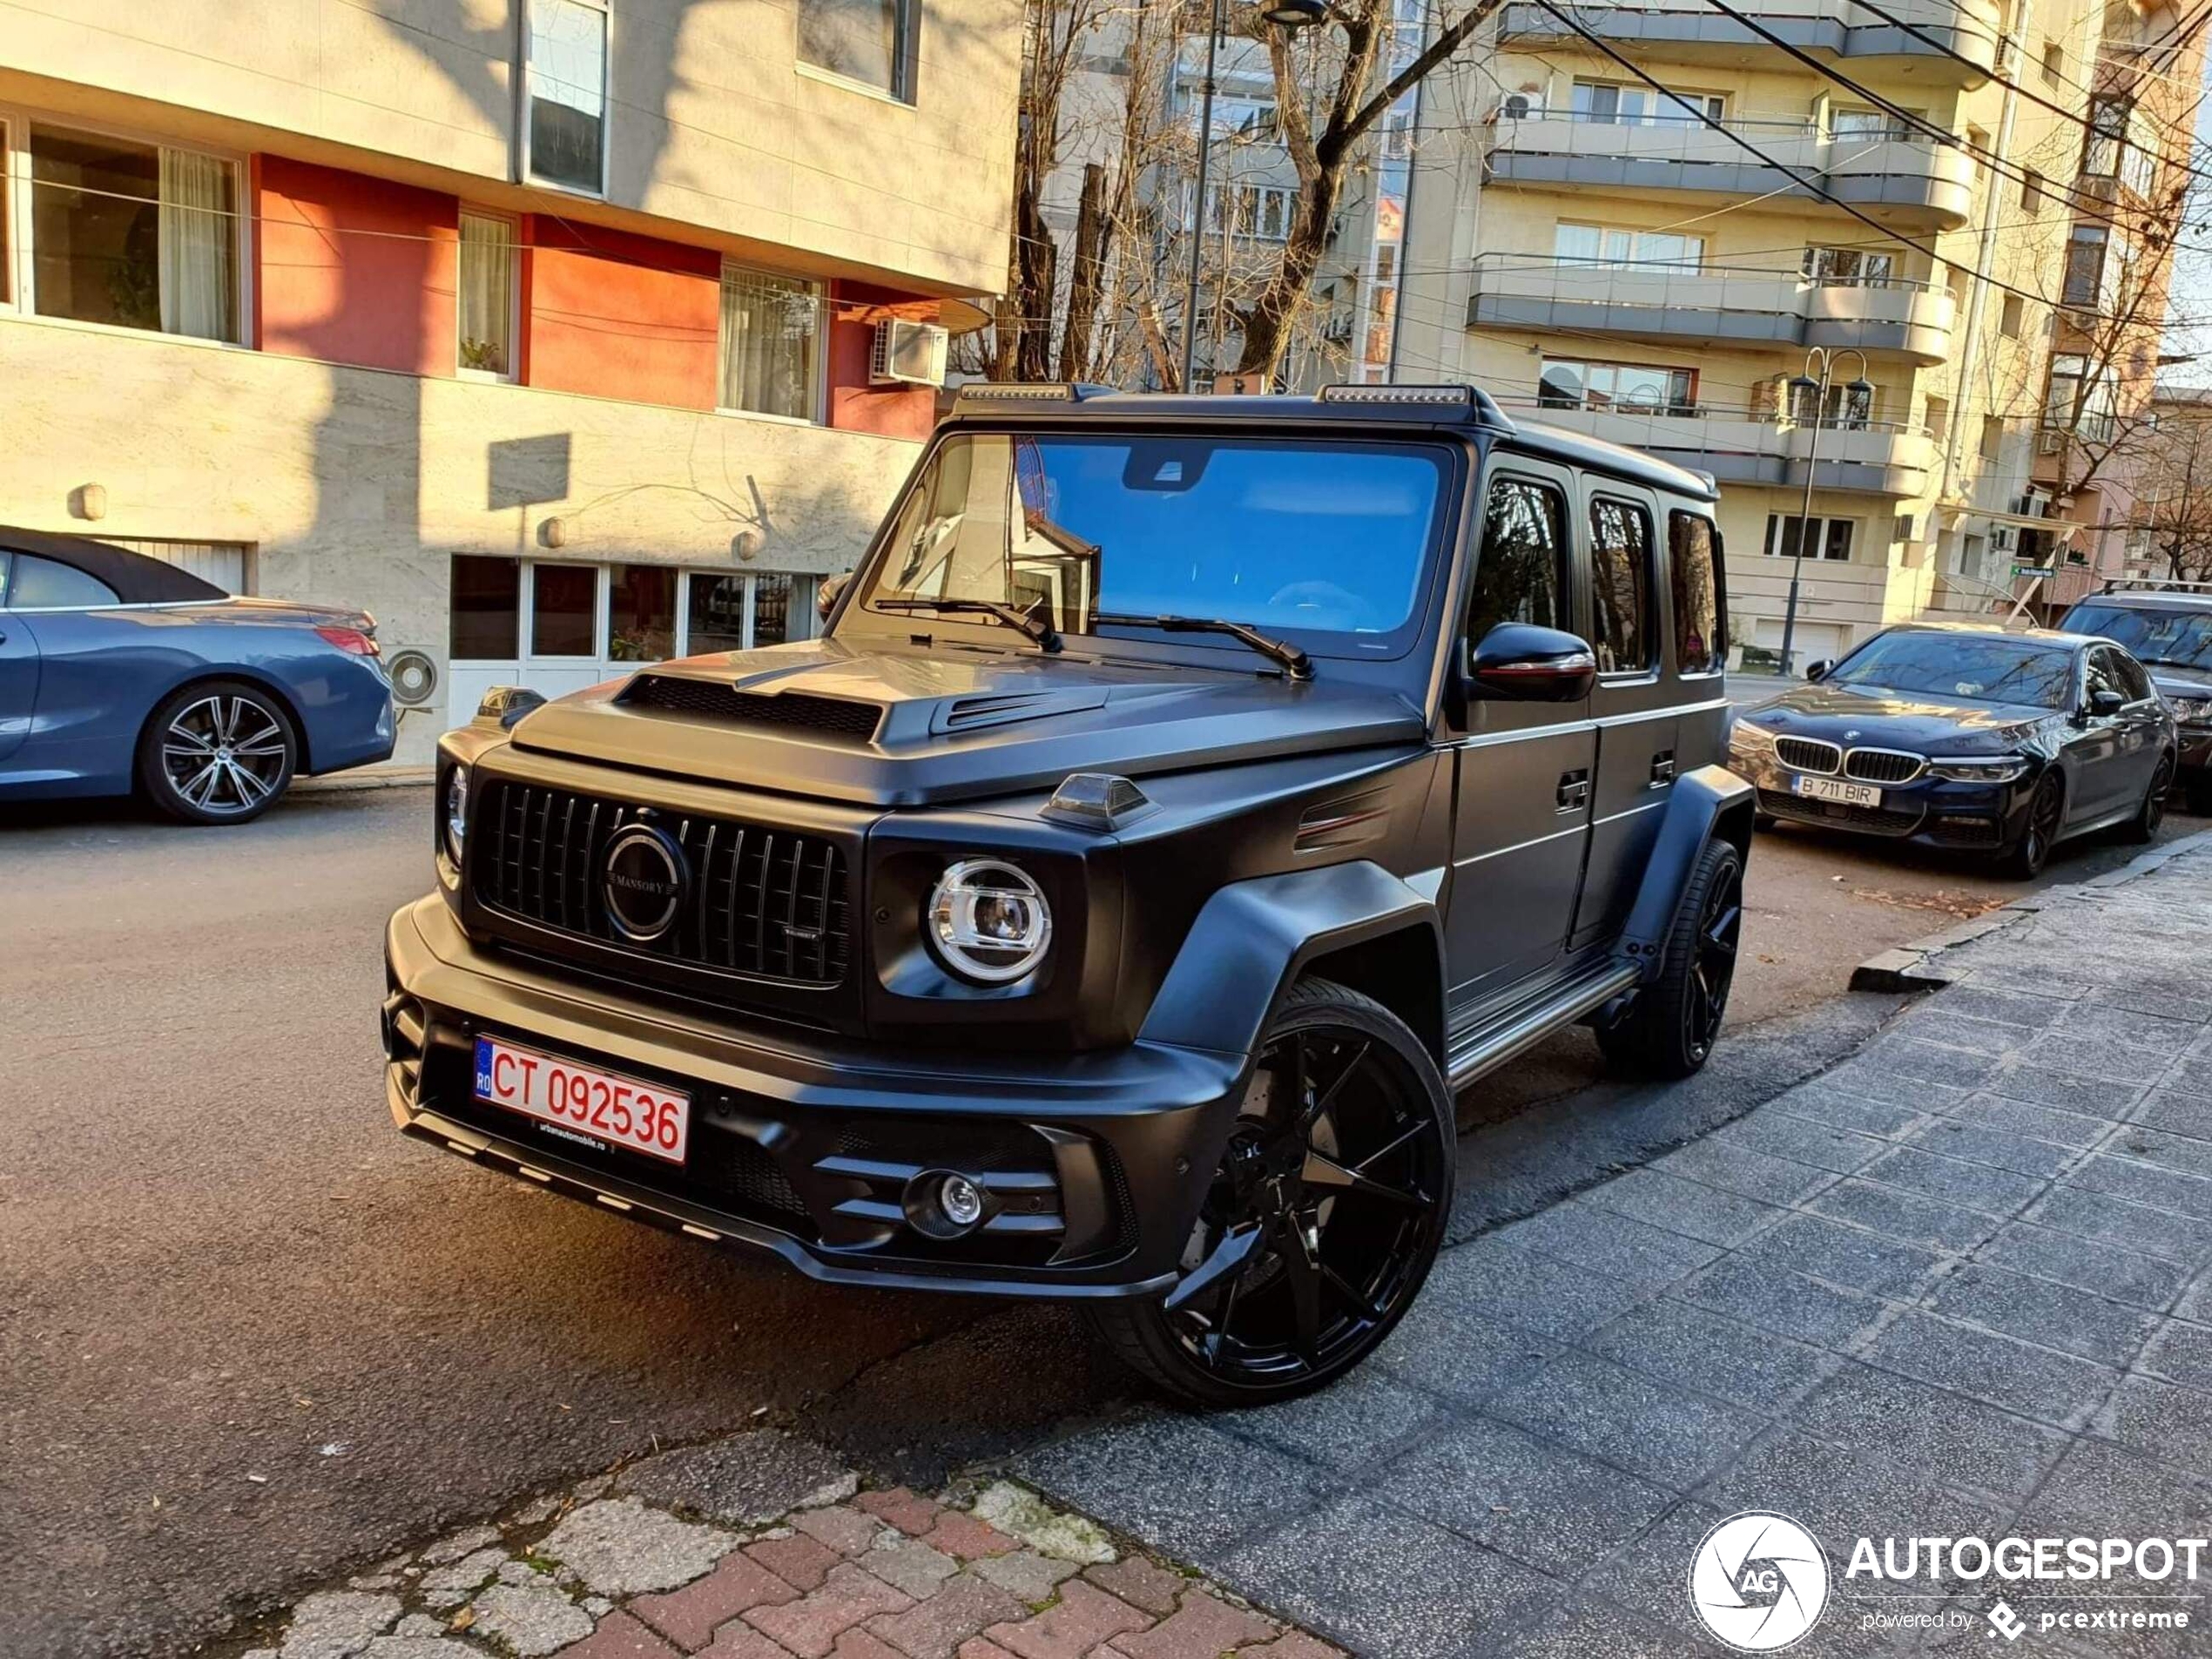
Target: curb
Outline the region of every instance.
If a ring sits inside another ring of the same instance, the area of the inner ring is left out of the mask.
[[[1851,990],[1892,993],[1931,993],[1952,983],[1955,976],[1934,962],[1943,952],[2003,928],[2078,889],[2101,889],[2120,886],[2153,871],[2178,856],[2212,845],[2212,828],[2147,850],[2124,865],[2077,882],[2065,884],[2025,897],[1986,915],[1973,919],[1878,954],[1854,968],[1847,986]]]
[[[290,792],[296,794],[335,793],[428,786],[435,782],[435,768],[429,766],[381,767],[294,779]]]

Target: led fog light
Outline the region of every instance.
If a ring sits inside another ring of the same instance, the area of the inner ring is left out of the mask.
[[[901,1204],[909,1224],[927,1237],[941,1239],[958,1238],[974,1230],[985,1219],[987,1204],[981,1189],[969,1177],[954,1170],[925,1170],[907,1182]]]

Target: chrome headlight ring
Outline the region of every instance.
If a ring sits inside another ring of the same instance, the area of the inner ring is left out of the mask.
[[[469,790],[469,767],[458,762],[448,770],[441,796],[440,845],[457,872],[461,865],[466,836]]]
[[[979,855],[959,859],[946,868],[929,895],[922,919],[924,934],[940,963],[960,978],[981,985],[1006,985],[1033,974],[1049,956],[1052,936],[1051,908],[1040,886],[1022,868],[999,857]]]

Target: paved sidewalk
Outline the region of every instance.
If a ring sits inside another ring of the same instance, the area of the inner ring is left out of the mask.
[[[1736,1511],[1776,1510],[1808,1527],[1829,1554],[1831,1602],[1797,1652],[1989,1651],[1999,1594],[2026,1616],[2205,1587],[2117,1579],[2109,1587],[1948,1581],[1953,1598],[1844,1574],[1858,1537],[2204,1536],[2212,1530],[2212,847],[2188,842],[2154,869],[2042,895],[2037,911],[1944,957],[1957,983],[1905,1012],[1858,1057],[1652,1164],[1447,1252],[1416,1309],[1375,1362],[1326,1393],[1282,1408],[1202,1419],[1156,1410],[1079,1432],[1015,1461],[1021,1477],[1359,1652],[1392,1656],[1723,1654],[1689,1604],[1688,1568],[1707,1530]],[[2207,1633],[2039,1634],[2024,1652],[2190,1652]],[[1868,1629],[1870,1616],[1959,1612],[1955,1626]],[[2187,1611],[2202,1626],[2212,1612],[2199,1600],[2124,1603]]]
[[[381,1563],[339,1588],[316,1593],[214,1650],[250,1659],[1342,1659],[1334,1649],[1151,1557],[1120,1547],[1099,1527],[1005,1481],[963,1493],[953,1506],[903,1489],[861,1490],[855,1474],[814,1445],[766,1430],[658,1455]]]

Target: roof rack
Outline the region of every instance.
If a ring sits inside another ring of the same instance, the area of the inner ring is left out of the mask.
[[[2107,579],[2100,591],[2107,593],[2120,591],[2144,591],[2204,592],[2212,591],[2212,581],[2148,577],[2117,577]]]

